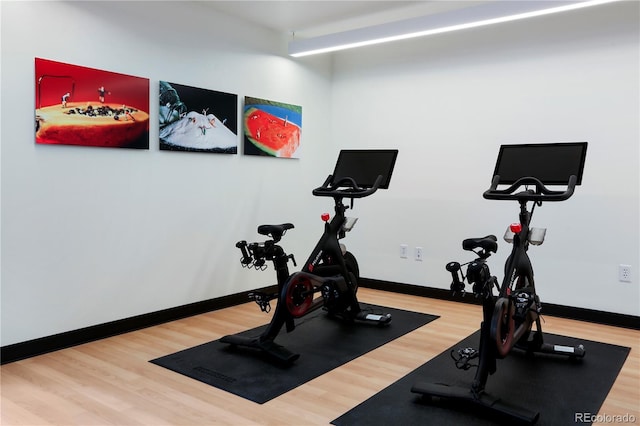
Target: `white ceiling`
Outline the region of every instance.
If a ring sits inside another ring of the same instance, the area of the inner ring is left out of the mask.
[[[421,16],[435,14],[479,4],[488,1],[426,0],[411,1],[353,0],[328,0],[324,1],[310,0],[238,0],[224,1],[214,0],[204,2],[208,7],[270,29],[303,38],[312,37]]]

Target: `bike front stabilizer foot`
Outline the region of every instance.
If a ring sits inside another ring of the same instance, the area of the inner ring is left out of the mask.
[[[483,392],[478,395],[474,394],[470,389],[457,386],[450,386],[445,384],[427,383],[416,383],[412,388],[411,392],[421,394],[425,399],[436,398],[451,400],[475,406],[480,407],[489,414],[497,418],[502,422],[507,421],[511,424],[533,425],[538,421],[539,413],[512,404]]]
[[[272,340],[263,340],[258,337],[250,337],[235,335],[229,335],[221,338],[220,342],[228,344],[232,346],[239,346],[258,350],[265,354],[265,356],[278,363],[286,365],[292,364],[293,362],[299,358],[300,354],[294,353],[283,346],[276,343]]]

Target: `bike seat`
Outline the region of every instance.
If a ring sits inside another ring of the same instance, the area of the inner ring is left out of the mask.
[[[493,253],[497,252],[498,245],[496,236],[492,235],[487,236],[482,238],[472,238],[463,240],[462,244],[462,248],[465,250],[472,251],[477,248],[480,248],[488,252],[492,252]]]
[[[279,241],[286,231],[290,229],[294,228],[294,225],[290,223],[283,223],[285,224],[273,225],[262,225],[258,226],[257,232],[262,235],[271,236],[274,240]]]

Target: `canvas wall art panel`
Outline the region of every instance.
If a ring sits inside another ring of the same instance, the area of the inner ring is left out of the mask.
[[[285,103],[246,96],[243,112],[244,150],[244,155],[257,155],[287,158],[299,158],[299,151],[301,135],[302,117],[302,107]]]
[[[237,123],[238,105],[237,95],[218,91],[199,88],[160,80],[159,89],[159,128],[160,150],[220,153],[236,154],[238,149],[238,127]]]
[[[35,139],[37,144],[49,144],[148,149],[149,145],[149,79],[39,58],[35,58]]]

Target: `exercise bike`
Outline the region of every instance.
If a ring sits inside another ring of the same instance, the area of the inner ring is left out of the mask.
[[[513,422],[532,424],[538,420],[540,413],[525,408],[512,401],[505,401],[484,392],[488,377],[497,371],[497,360],[506,357],[514,348],[530,354],[537,352],[552,354],[578,359],[585,356],[584,345],[572,346],[552,345],[544,342],[540,319],[542,309],[539,297],[536,292],[532,265],[527,253],[530,245],[539,245],[543,243],[547,229],[530,227],[534,209],[547,201],[564,201],[573,195],[576,184],[580,185],[587,143],[564,143],[557,144],[502,145],[493,179],[490,188],[484,192],[483,197],[492,200],[515,200],[520,204],[519,221],[510,225],[504,236],[505,241],[512,243],[512,250],[505,263],[504,278],[500,286],[497,278],[491,274],[487,260],[498,248],[497,239],[494,235],[478,238],[465,239],[462,243],[462,249],[476,253],[476,259],[463,265],[457,262],[447,263],[446,270],[452,274],[451,290],[455,294],[465,294],[465,279],[472,287],[473,294],[482,300],[483,320],[481,324],[479,349],[469,348],[453,349],[450,354],[457,368],[465,370],[476,367],[476,373],[470,389],[455,387],[442,384],[416,383],[411,390],[428,398],[435,397],[466,402],[483,407]],[[549,184],[566,184],[566,190],[550,190],[545,182],[534,176],[541,176]],[[510,185],[505,189],[497,189],[500,184]],[[466,266],[466,277],[462,271],[462,266]],[[495,288],[498,294],[492,294]]]
[[[329,175],[322,185],[311,192],[315,196],[333,198],[335,215],[330,219],[328,212],[320,216],[324,222],[324,232],[301,270],[290,275],[288,264],[290,260],[297,267],[293,254],[287,254],[279,243],[286,232],[295,228],[291,223],[258,226],[257,233],[269,237],[266,241],[249,243],[243,240],[235,244],[242,252],[240,262],[243,267],[265,270],[268,262],[272,262],[277,275],[277,289],[275,293],[251,292],[248,297],[257,303],[263,312],[271,312],[271,300],[278,299],[271,322],[259,336],[230,335],[222,337],[220,341],[231,345],[255,349],[263,353],[271,360],[281,364],[291,364],[300,356],[274,341],[284,325],[288,333],[295,329],[295,321],[322,307],[329,316],[351,322],[356,321],[384,325],[390,323],[392,315],[369,312],[362,309],[356,297],[359,275],[359,267],[356,258],[339,242],[355,225],[357,219],[345,216],[346,209],[353,208],[354,199],[370,196],[378,190],[388,188],[398,151],[394,150],[341,150],[333,174]],[[350,205],[346,206],[343,202],[345,198],[350,199]]]

